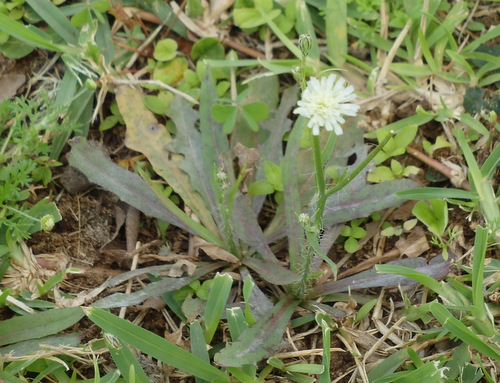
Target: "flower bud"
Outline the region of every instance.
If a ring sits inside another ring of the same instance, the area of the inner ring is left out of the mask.
[[[50,214],[48,214],[44,216],[40,219],[41,227],[41,229],[45,231],[49,231],[52,230],[55,225],[55,221],[54,217]]]
[[[307,56],[312,47],[312,39],[310,35],[308,34],[301,34],[298,39],[298,42],[299,48],[304,56]]]
[[[85,82],[85,88],[92,91],[97,89],[97,83],[93,80],[89,78]]]

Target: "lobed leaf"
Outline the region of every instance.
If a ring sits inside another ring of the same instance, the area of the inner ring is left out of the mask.
[[[149,298],[157,297],[168,292],[177,290],[187,285],[197,279],[221,266],[219,263],[216,263],[198,268],[193,275],[184,277],[176,278],[165,277],[159,281],[151,283],[141,290],[129,294],[123,293],[115,293],[100,300],[93,304],[94,307],[104,308],[123,307],[139,304]]]
[[[192,186],[190,177],[180,168],[180,164],[184,159],[182,155],[174,155],[168,148],[173,139],[166,128],[158,123],[155,117],[145,106],[142,99],[143,95],[141,90],[127,86],[119,86],[116,90],[116,100],[127,127],[126,144],[129,148],[140,152],[147,156],[155,170],[183,200],[200,220],[206,228],[213,233],[217,233],[216,225],[202,197]],[[183,123],[194,123],[198,116],[193,110],[189,110]],[[178,131],[186,128],[183,126],[177,126]]]
[[[351,277],[317,286],[310,292],[309,297],[312,298],[350,290],[362,289],[375,287],[404,286],[411,286],[417,282],[407,277],[398,275],[378,274],[376,269],[375,268],[360,273]],[[435,257],[427,264],[425,258],[409,258],[388,263],[388,265],[401,265],[420,272],[434,279],[444,278],[449,272],[450,261],[446,261],[441,257]]]
[[[179,218],[179,214],[175,214],[164,206],[161,200],[155,193],[139,175],[129,172],[120,166],[114,163],[104,154],[102,146],[96,142],[86,140],[80,137],[75,139],[70,142],[72,148],[68,158],[70,164],[81,171],[88,177],[90,181],[101,186],[117,195],[123,201],[137,208],[147,215],[161,219],[194,234],[197,232],[191,229],[184,221]]]

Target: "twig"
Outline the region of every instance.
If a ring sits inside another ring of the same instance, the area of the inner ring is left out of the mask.
[[[455,172],[447,166],[423,153],[418,150],[411,147],[407,147],[406,150],[409,154],[423,162],[444,175],[450,179],[454,185],[461,188],[465,190],[471,190],[469,182],[466,180],[461,180],[458,185],[455,184],[456,178],[457,178]]]

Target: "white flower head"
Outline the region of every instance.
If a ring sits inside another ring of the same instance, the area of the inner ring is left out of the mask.
[[[307,87],[302,94],[302,100],[298,101],[298,107],[292,112],[310,119],[307,125],[312,131],[312,135],[319,135],[320,127],[325,127],[327,131],[334,131],[338,136],[343,133],[341,125],[345,121],[342,115],[355,116],[360,106],[348,102],[356,98],[353,87],[349,84],[347,87],[344,79],[331,73],[328,77],[323,77],[319,79],[312,77],[307,83]]]

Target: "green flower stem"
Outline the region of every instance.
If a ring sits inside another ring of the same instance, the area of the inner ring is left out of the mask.
[[[319,233],[322,228],[322,224],[323,212],[325,207],[326,201],[326,187],[325,178],[321,153],[320,137],[313,134],[313,141],[312,148],[314,160],[315,172],[316,189],[318,197],[318,202],[316,211],[314,214],[314,224],[317,228]]]
[[[329,189],[325,194],[325,202],[328,197],[337,192],[346,186],[364,169],[383,148],[387,143],[394,135],[392,131],[391,134],[387,135],[381,143],[373,150],[370,153],[360,165],[358,165],[347,177],[343,174],[335,187]]]

